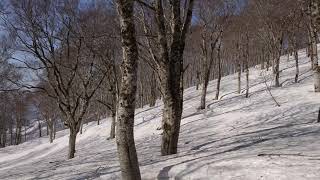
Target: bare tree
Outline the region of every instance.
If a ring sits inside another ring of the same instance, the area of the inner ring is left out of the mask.
[[[226,25],[228,20],[232,13],[231,10],[231,6],[229,2],[222,1],[218,0],[219,1],[203,1],[199,3],[199,23],[201,27],[201,43],[200,48],[201,46],[203,68],[202,69],[202,89],[201,96],[200,109],[205,109],[207,89],[211,72],[213,67],[215,66],[215,62],[217,61],[218,71],[217,96],[219,96],[220,82],[222,74],[221,59],[221,39]],[[216,58],[216,54],[218,54],[218,59]],[[217,49],[217,53],[215,52]],[[219,44],[219,46],[216,45]]]
[[[55,99],[62,114],[65,124],[70,130],[68,159],[74,158],[75,150],[76,136],[79,131],[82,120],[96,91],[102,83],[106,75],[101,73],[97,67],[97,58],[85,47],[83,42],[92,37],[87,37],[82,33],[81,25],[79,22],[85,21],[79,15],[77,9],[77,3],[73,1],[68,2],[54,1],[47,2],[26,0],[20,1],[11,0],[12,15],[4,17],[5,24],[8,30],[15,34],[20,45],[19,50],[24,52],[35,58],[35,64],[32,64],[26,60],[16,59],[18,61],[24,63],[25,67],[37,72],[44,74],[45,78],[41,78],[50,86],[46,87],[40,84],[37,86],[31,84],[19,83],[26,88],[34,88],[45,92],[51,97]]]
[[[58,113],[59,109],[57,105],[55,100],[47,96],[46,94],[42,93],[38,93],[33,96],[33,104],[35,105],[39,112],[41,116],[45,121],[47,125],[47,130],[49,137],[49,142],[52,143],[54,139],[55,129],[55,125],[59,115]],[[38,121],[39,125],[39,126],[40,138],[41,136],[41,129],[42,129],[41,125],[41,121]]]
[[[271,55],[273,60],[273,65],[274,81],[275,87],[280,87],[280,59],[284,46],[284,40],[285,32],[288,26],[288,18],[290,18],[292,8],[296,6],[296,1],[287,1],[289,0],[279,1],[273,0],[267,1],[259,0],[251,1],[256,10],[256,14],[263,28],[260,31],[260,37],[264,36],[264,38],[268,45],[268,50]]]
[[[194,0],[185,1],[181,0],[173,1],[169,1],[155,0],[152,5],[140,0],[138,2],[143,5],[142,12],[143,16],[142,20],[146,45],[151,57],[152,64],[157,74],[162,97],[164,105],[162,121],[163,125],[162,124],[163,133],[162,137],[161,154],[164,155],[168,155],[177,153],[177,149],[179,136],[181,117],[182,119],[183,101],[183,74],[184,70],[183,61],[183,56],[186,38],[191,22],[193,10]],[[155,22],[157,28],[152,28],[149,22]],[[151,12],[151,16],[147,16],[146,12]],[[167,18],[166,14],[170,14]],[[154,32],[156,35],[152,35]],[[156,48],[160,50],[155,50]]]

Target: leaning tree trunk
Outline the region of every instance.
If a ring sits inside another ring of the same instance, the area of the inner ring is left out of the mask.
[[[121,172],[123,180],[137,180],[141,179],[140,171],[139,166],[136,150],[134,138],[134,125],[135,105],[136,101],[135,99],[137,88],[137,70],[138,50],[136,42],[135,26],[133,14],[134,14],[133,8],[134,4],[134,0],[116,0],[117,4],[120,23],[121,31],[121,36],[123,55],[123,60],[121,68],[122,71],[121,86],[118,102],[116,133],[117,133],[116,140]]]

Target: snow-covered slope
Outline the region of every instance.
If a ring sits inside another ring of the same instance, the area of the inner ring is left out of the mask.
[[[300,80],[298,84],[293,83],[295,71],[293,59],[289,62],[283,57],[281,67],[281,80],[283,87],[270,89],[273,95],[281,106],[278,108],[266,89],[265,77],[270,87],[272,76],[269,71],[262,71],[258,68],[252,68],[250,74],[251,89],[249,98],[233,93],[237,87],[236,75],[224,77],[222,81],[222,99],[218,101],[213,100],[214,96],[215,82],[211,82],[209,87],[208,108],[202,111],[197,111],[200,101],[200,92],[192,88],[186,89],[178,154],[164,157],[160,156],[161,131],[155,130],[161,125],[161,102],[157,103],[156,107],[147,107],[137,110],[135,132],[136,145],[143,179],[223,179],[248,180],[267,179],[271,180],[288,179],[292,180],[305,179],[320,179],[320,124],[315,123],[320,101],[320,95],[313,93],[312,72],[304,51],[299,52],[300,60]],[[68,140],[68,131],[59,131],[54,144],[49,144],[47,138],[41,138],[16,146],[7,147],[0,150],[0,179],[119,179],[120,175],[115,140],[106,140],[109,133],[110,120],[105,120],[98,127],[94,122],[85,126],[83,134],[78,136],[76,158],[66,161]]]

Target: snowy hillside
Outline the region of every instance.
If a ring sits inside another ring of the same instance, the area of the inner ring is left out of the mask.
[[[162,106],[160,101],[152,108],[138,109],[136,113],[135,140],[143,179],[168,179],[172,178],[185,179],[216,179],[253,180],[262,179],[275,180],[288,179],[292,180],[307,179],[320,179],[320,124],[315,123],[319,107],[320,95],[313,92],[313,80],[309,62],[304,51],[300,51],[300,75],[298,84],[294,83],[295,66],[293,59],[288,63],[285,57],[283,57],[281,66],[281,80],[283,88],[271,89],[272,94],[281,106],[278,108],[266,89],[265,77],[270,87],[272,78],[271,71],[262,71],[257,67],[250,70],[250,98],[246,99],[243,95],[233,93],[237,87],[236,74],[222,78],[222,99],[218,101],[214,100],[215,81],[209,84],[208,107],[205,111],[197,111],[200,101],[200,91],[190,88],[185,90],[183,119],[181,129],[178,154],[164,157],[160,156],[160,131],[156,130],[161,124],[161,112]],[[83,135],[78,135],[76,155],[75,159],[67,160],[68,130],[57,132],[57,138],[53,144],[49,144],[47,137],[38,139],[16,146],[7,147],[0,150],[0,179],[119,179],[120,175],[115,140],[106,140],[109,134],[110,121],[105,119],[99,127],[94,123],[85,125]]]

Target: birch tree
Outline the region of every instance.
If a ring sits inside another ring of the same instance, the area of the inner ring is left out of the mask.
[[[317,44],[318,34],[317,27],[320,27],[320,12],[319,10],[320,6],[320,2],[316,0],[310,0],[309,3],[308,7],[309,25],[309,30],[310,38],[311,50],[310,48],[311,54],[311,60],[313,63],[313,68],[314,86],[315,92],[320,92],[320,68],[318,62]]]
[[[134,18],[134,0],[116,0],[117,5],[119,17],[121,32],[121,36],[123,59],[121,69],[122,72],[121,85],[118,103],[118,112],[116,130],[116,137],[118,153],[120,163],[120,167],[122,175],[122,179],[126,180],[130,180],[141,179],[140,171],[139,166],[138,159],[135,146],[134,135],[134,124],[135,104],[135,100],[137,85],[137,71],[138,49],[136,41],[135,25]]]

